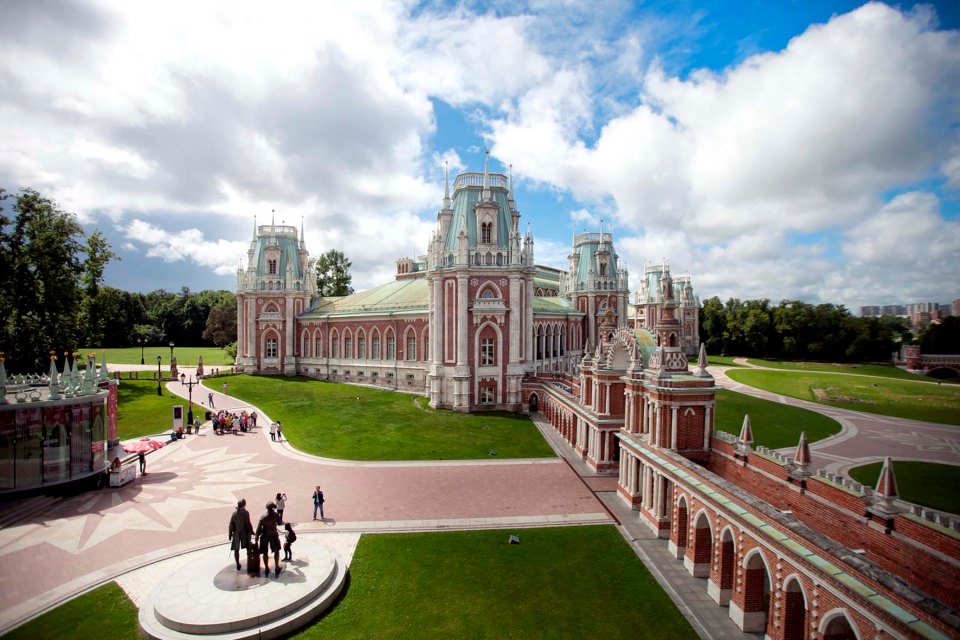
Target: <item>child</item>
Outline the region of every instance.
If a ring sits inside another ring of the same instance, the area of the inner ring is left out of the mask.
[[[285,541],[283,547],[285,555],[284,558],[285,561],[292,561],[292,545],[297,539],[296,533],[293,530],[292,524],[288,522],[284,524],[285,532]]]

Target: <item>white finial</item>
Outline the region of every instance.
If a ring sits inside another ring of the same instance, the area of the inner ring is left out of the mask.
[[[302,243],[304,239],[304,220],[305,216],[301,216],[301,222],[300,239]]]
[[[272,209],[271,212],[271,226],[272,228],[275,224],[275,210]]]
[[[513,200],[513,187],[512,168],[512,164],[509,164],[508,167],[509,178],[508,193],[508,200]]]
[[[445,163],[445,183],[444,198],[445,204],[449,199],[449,184],[448,165],[448,161],[445,160],[444,165]]]

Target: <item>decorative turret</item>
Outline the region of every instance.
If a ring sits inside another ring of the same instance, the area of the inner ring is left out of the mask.
[[[800,480],[804,480],[811,475],[809,470],[812,459],[805,432],[802,432],[800,438],[797,448],[794,455],[794,465],[790,472],[791,477]]]
[[[873,499],[873,511],[879,515],[891,519],[899,510],[894,502],[899,498],[897,483],[891,458],[887,456],[884,461],[874,492]]]
[[[753,441],[752,429],[750,419],[748,414],[745,414],[738,440],[736,445],[737,453],[742,455],[746,455],[750,453],[752,449],[751,445]]]
[[[705,344],[701,342],[698,360],[698,368],[697,375],[700,377],[709,377],[710,375],[707,370],[708,361]]]

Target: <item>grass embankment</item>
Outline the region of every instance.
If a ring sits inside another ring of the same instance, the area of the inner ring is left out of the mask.
[[[715,365],[735,367],[739,367],[742,366],[735,362],[733,357],[721,356],[712,356],[708,355],[708,366]],[[692,368],[696,367],[698,360],[698,356],[694,356],[687,359]]]
[[[879,364],[854,364],[810,362],[781,361],[750,358],[748,362],[757,366],[796,371],[809,371],[833,373],[843,373],[867,376],[873,376],[897,379],[933,382],[937,381],[925,376],[912,373],[891,365]]]
[[[814,442],[838,433],[841,428],[840,424],[827,416],[805,409],[775,402],[723,389],[717,392],[715,428],[738,436],[742,426],[744,415],[749,414],[754,438],[754,447],[761,445],[774,449],[798,445],[800,432],[806,432],[808,442]]]
[[[917,461],[894,460],[893,464],[899,495],[903,500],[931,508],[960,515],[960,494],[956,489],[960,484],[960,466]],[[867,486],[876,486],[882,466],[881,461],[849,469],[849,474],[853,479]]]
[[[582,638],[697,638],[692,628],[612,526],[592,526],[518,530],[520,545],[507,545],[508,531],[486,531],[363,535],[350,568],[350,584],[345,596],[324,618],[294,637],[302,639],[325,638],[532,638],[555,637]]]
[[[118,428],[119,436],[122,440],[161,433],[172,429],[172,407],[176,405],[184,406],[184,420],[186,421],[188,408],[186,399],[173,395],[166,389],[164,380],[160,386],[163,395],[157,395],[157,380],[129,379],[125,373],[120,379],[118,390]],[[194,415],[200,415],[202,421],[206,408],[194,401],[193,406]],[[199,397],[200,390],[195,388],[195,395]],[[144,376],[148,372],[132,372]],[[168,376],[169,372],[164,371],[163,375]]]
[[[80,639],[98,638],[105,635],[112,640],[134,640],[139,638],[137,619],[137,609],[116,582],[111,582],[105,585],[67,602],[30,621],[3,637],[8,640],[33,640],[41,638]]]
[[[274,377],[233,376],[214,380],[216,390],[223,381],[229,382],[229,394],[257,406],[273,419],[283,422],[283,433],[295,447],[307,453],[334,458],[354,460],[435,460],[491,458],[490,451],[496,451],[496,458],[550,457],[554,454],[533,423],[525,416],[502,412],[486,412],[467,414],[429,408],[424,398],[387,390],[324,382],[302,377],[284,378]]]
[[[180,366],[196,366],[199,355],[203,357],[204,366],[227,367],[233,365],[233,360],[225,350],[215,347],[185,347],[175,346],[174,353]],[[105,349],[108,364],[141,364],[141,348],[137,346],[124,348],[86,348],[78,350],[79,354],[95,353],[98,365],[101,360],[101,354]],[[143,347],[143,360],[146,365],[156,365],[158,355],[162,361],[169,369],[170,352],[169,345],[155,345]]]
[[[948,424],[960,425],[960,388],[954,385],[939,386],[911,380],[887,379],[854,375],[841,376],[814,372],[739,369],[727,371],[727,375],[735,381],[772,392],[831,406],[870,413]]]
[[[348,585],[340,599],[321,619],[293,638],[508,638],[579,637],[675,639],[695,639],[697,635],[612,525],[537,529],[364,535],[359,542],[349,573]],[[15,640],[39,638],[137,638],[137,611],[115,583],[109,583],[48,612],[7,636]],[[508,534],[516,532],[522,543],[507,545]]]

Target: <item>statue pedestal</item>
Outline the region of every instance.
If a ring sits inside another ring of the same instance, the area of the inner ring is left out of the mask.
[[[139,610],[139,625],[142,635],[147,638],[202,638],[208,640],[254,638],[284,636],[308,624],[332,604],[343,588],[346,576],[346,566],[334,552],[305,534],[294,545],[294,560],[280,563],[283,569],[277,578],[273,572],[273,553],[270,554],[271,570],[268,576],[261,572],[256,576],[247,575],[245,551],[240,554],[244,570],[238,571],[228,544],[215,547],[196,561],[182,567],[154,588]]]

